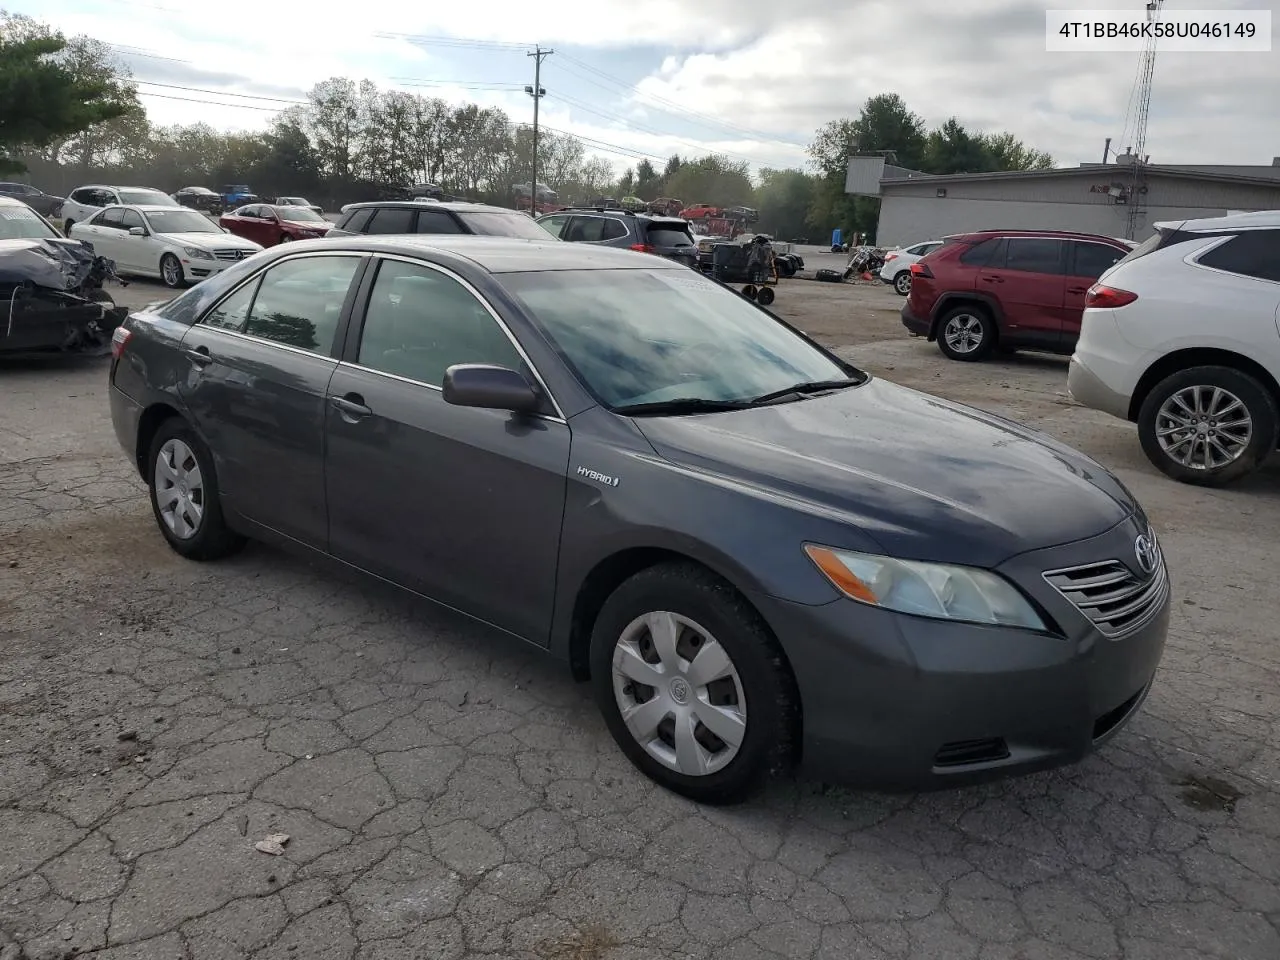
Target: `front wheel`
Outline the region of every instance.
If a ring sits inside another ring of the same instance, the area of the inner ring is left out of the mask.
[[[594,626],[591,643],[591,666],[596,698],[616,743],[639,770],[667,789],[707,804],[731,804],[747,799],[772,775],[790,767],[797,730],[798,697],[785,657],[757,613],[736,590],[703,568],[687,562],[653,566],[628,579],[607,599]]]
[[[245,542],[226,525],[223,517],[212,458],[204,444],[187,423],[179,417],[174,417],[160,425],[152,441],[149,452],[149,492],[155,518],[162,534],[173,550],[188,559],[205,561],[218,559],[236,552]]]
[[[181,288],[184,283],[184,275],[182,266],[177,257],[168,253],[161,258],[160,269],[161,278],[164,285],[170,288]]]
[[[904,297],[909,296],[911,288],[911,275],[910,271],[900,271],[893,277],[893,285],[895,292]]]
[[[775,291],[771,288],[766,286],[758,289],[756,301],[763,306],[767,306],[773,303],[775,299]]]
[[[1276,448],[1280,419],[1274,397],[1256,378],[1234,368],[1207,366],[1178,371],[1157,384],[1143,401],[1138,418],[1139,437],[1145,455],[1163,473],[1180,482],[1204,486],[1224,486],[1254,471]]]
[[[942,353],[950,359],[969,362],[979,361],[986,358],[995,346],[996,335],[994,322],[989,315],[979,308],[966,305],[949,310],[939,321],[937,337],[937,343]]]
[[[75,222],[75,220],[67,219],[64,224],[63,232],[65,236],[70,236],[70,231]]]

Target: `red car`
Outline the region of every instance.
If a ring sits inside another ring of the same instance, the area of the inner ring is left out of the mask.
[[[912,279],[909,297],[901,312],[902,323],[911,333],[936,341],[941,351],[952,360],[981,361],[997,348],[1007,352],[1022,348],[1071,355],[1079,336],[1086,292],[1104,271],[1128,254],[1132,246],[1126,241],[1098,235],[1051,231],[1000,230],[976,232],[944,238],[945,243],[911,266]]]
[[[250,204],[238,208],[220,217],[219,224],[234,234],[254,241],[265,247],[291,241],[325,236],[333,225],[322,216],[305,207],[286,205]]]
[[[722,212],[721,208],[706,204],[694,204],[681,210],[679,216],[684,219],[690,220],[705,219],[719,217]]]

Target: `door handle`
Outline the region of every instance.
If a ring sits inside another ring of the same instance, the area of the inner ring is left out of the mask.
[[[328,398],[332,406],[351,422],[361,419],[372,414],[371,408],[365,404],[362,396],[356,393],[349,393],[344,396],[332,396]]]
[[[201,368],[205,367],[213,362],[213,358],[210,354],[207,347],[203,346],[187,349],[184,352],[194,365]]]
[[[992,283],[1003,283],[1005,279],[998,277],[989,276],[981,278],[985,281],[983,282]]]
[[[1082,287],[1076,287],[1072,288],[1069,288],[1067,292],[1071,294],[1083,294],[1087,293],[1088,288]]]

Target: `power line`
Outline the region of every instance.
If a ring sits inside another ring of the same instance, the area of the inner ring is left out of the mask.
[[[304,105],[309,104],[307,100],[280,98],[237,93],[226,91],[201,88],[136,79],[131,78],[131,82],[156,87],[231,97],[297,105]]]
[[[166,99],[200,104],[277,113],[283,112],[285,108],[281,107],[272,107],[249,104],[227,103],[166,94],[138,91],[137,96]]]

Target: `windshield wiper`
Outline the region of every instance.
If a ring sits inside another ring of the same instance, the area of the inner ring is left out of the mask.
[[[795,395],[803,395],[861,385],[864,379],[844,378],[828,380],[803,382],[753,398],[749,403],[754,406],[763,405]]]
[[[696,413],[747,409],[755,405],[754,401],[722,400],[689,397],[658,401],[632,404],[614,407],[613,412],[629,416]]]

